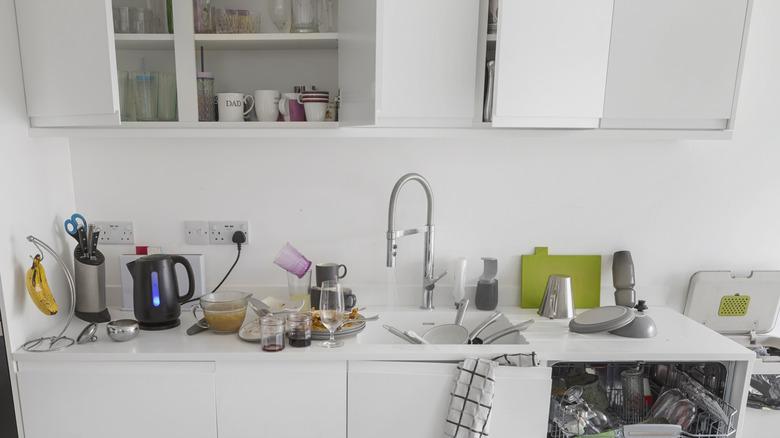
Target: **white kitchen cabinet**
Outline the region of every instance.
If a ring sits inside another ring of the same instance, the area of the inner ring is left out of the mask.
[[[472,0],[375,0],[340,0],[339,64],[339,79],[342,99],[339,118],[342,125],[409,126],[471,126],[474,119],[474,109],[476,70],[479,18],[479,2]]]
[[[135,362],[131,363],[111,362],[31,362],[18,363],[19,394],[25,438],[103,438],[107,436],[114,438],[163,437],[213,438],[217,436],[216,421],[214,364],[209,362]]]
[[[428,438],[442,435],[458,364],[415,362],[349,362],[348,404],[348,431],[350,437],[395,438],[401,436],[408,438]],[[551,369],[544,367],[527,368],[501,367],[497,370],[494,408],[491,413],[490,436],[503,437],[517,436],[519,432],[528,437],[542,437],[546,435],[551,383]]]
[[[726,129],[730,127],[739,77],[744,36],[749,10],[749,0],[615,0],[613,28],[603,122],[601,126],[605,128],[640,129]]]
[[[16,10],[28,113],[33,126],[95,126],[116,125],[120,122],[116,59],[113,35],[111,0],[25,0],[16,2]]]
[[[500,3],[495,55],[495,84],[492,126],[497,127],[550,128],[597,128],[602,117],[610,40],[613,0],[505,0]]]
[[[298,438],[305,435],[333,438],[346,437],[347,365],[345,361],[291,361],[258,363],[253,361],[220,362],[217,367],[217,414],[219,438],[256,438],[260,436],[279,438]],[[309,426],[304,426],[300,421],[304,421]]]

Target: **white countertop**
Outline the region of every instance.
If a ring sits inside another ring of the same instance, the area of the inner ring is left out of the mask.
[[[135,339],[121,343],[112,341],[105,333],[105,324],[100,325],[97,342],[83,345],[75,345],[59,352],[33,353],[18,350],[12,355],[15,361],[251,361],[277,360],[290,361],[307,360],[402,360],[409,361],[460,360],[468,356],[491,357],[506,353],[537,353],[541,361],[709,361],[749,361],[755,358],[753,353],[737,343],[703,326],[668,308],[654,307],[647,312],[656,321],[658,336],[650,339],[625,338],[607,333],[591,334],[576,334],[568,331],[568,320],[549,320],[538,317],[533,310],[516,308],[500,309],[515,323],[532,317],[537,321],[524,333],[529,345],[500,344],[490,345],[445,345],[370,344],[360,335],[347,338],[343,347],[334,349],[323,349],[316,341],[308,348],[293,348],[288,346],[281,352],[270,353],[261,351],[259,344],[243,342],[236,334],[219,334],[204,332],[194,336],[186,336],[186,329],[195,321],[190,313],[182,313],[182,324],[178,328],[162,331],[143,331]],[[370,315],[379,313],[380,321],[369,322],[364,334],[370,330],[384,330],[380,325],[397,320],[396,315],[425,315],[425,311],[413,308],[392,310],[372,307],[364,312]],[[132,318],[132,313],[111,309],[113,319]],[[84,326],[83,322],[75,320],[69,334],[75,337]],[[438,316],[454,314],[451,310],[437,312]]]

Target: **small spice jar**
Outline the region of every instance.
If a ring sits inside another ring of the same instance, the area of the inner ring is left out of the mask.
[[[272,316],[265,316],[260,321],[260,327],[262,347],[262,351],[274,352],[283,350],[285,345],[284,335],[285,329],[285,323],[283,319]]]
[[[300,313],[289,314],[287,318],[287,336],[291,347],[307,347],[311,345],[311,338],[312,322],[310,314]]]

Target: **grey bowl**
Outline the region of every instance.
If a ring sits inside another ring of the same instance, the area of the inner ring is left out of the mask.
[[[122,342],[130,340],[136,337],[139,332],[139,326],[137,321],[129,319],[122,319],[107,323],[107,334],[113,341]]]

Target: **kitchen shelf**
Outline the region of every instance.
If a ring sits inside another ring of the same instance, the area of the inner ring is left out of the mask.
[[[336,49],[338,45],[338,33],[259,33],[257,34],[195,34],[194,38],[197,47],[202,45],[206,49],[231,50],[277,50],[300,49]]]
[[[174,47],[174,38],[173,34],[115,34],[115,40],[116,48],[119,49],[142,50],[172,50]]]
[[[554,140],[568,143],[574,141],[613,142],[621,145],[627,141],[640,142],[703,140],[731,140],[733,131],[643,130],[571,129],[567,130],[492,128],[487,124],[477,124],[470,128],[394,128],[372,127],[344,127],[335,122],[126,122],[118,127],[30,128],[30,137],[101,138],[310,138],[415,138],[470,139],[485,141],[509,140],[516,144],[527,142],[532,145],[541,140]]]

